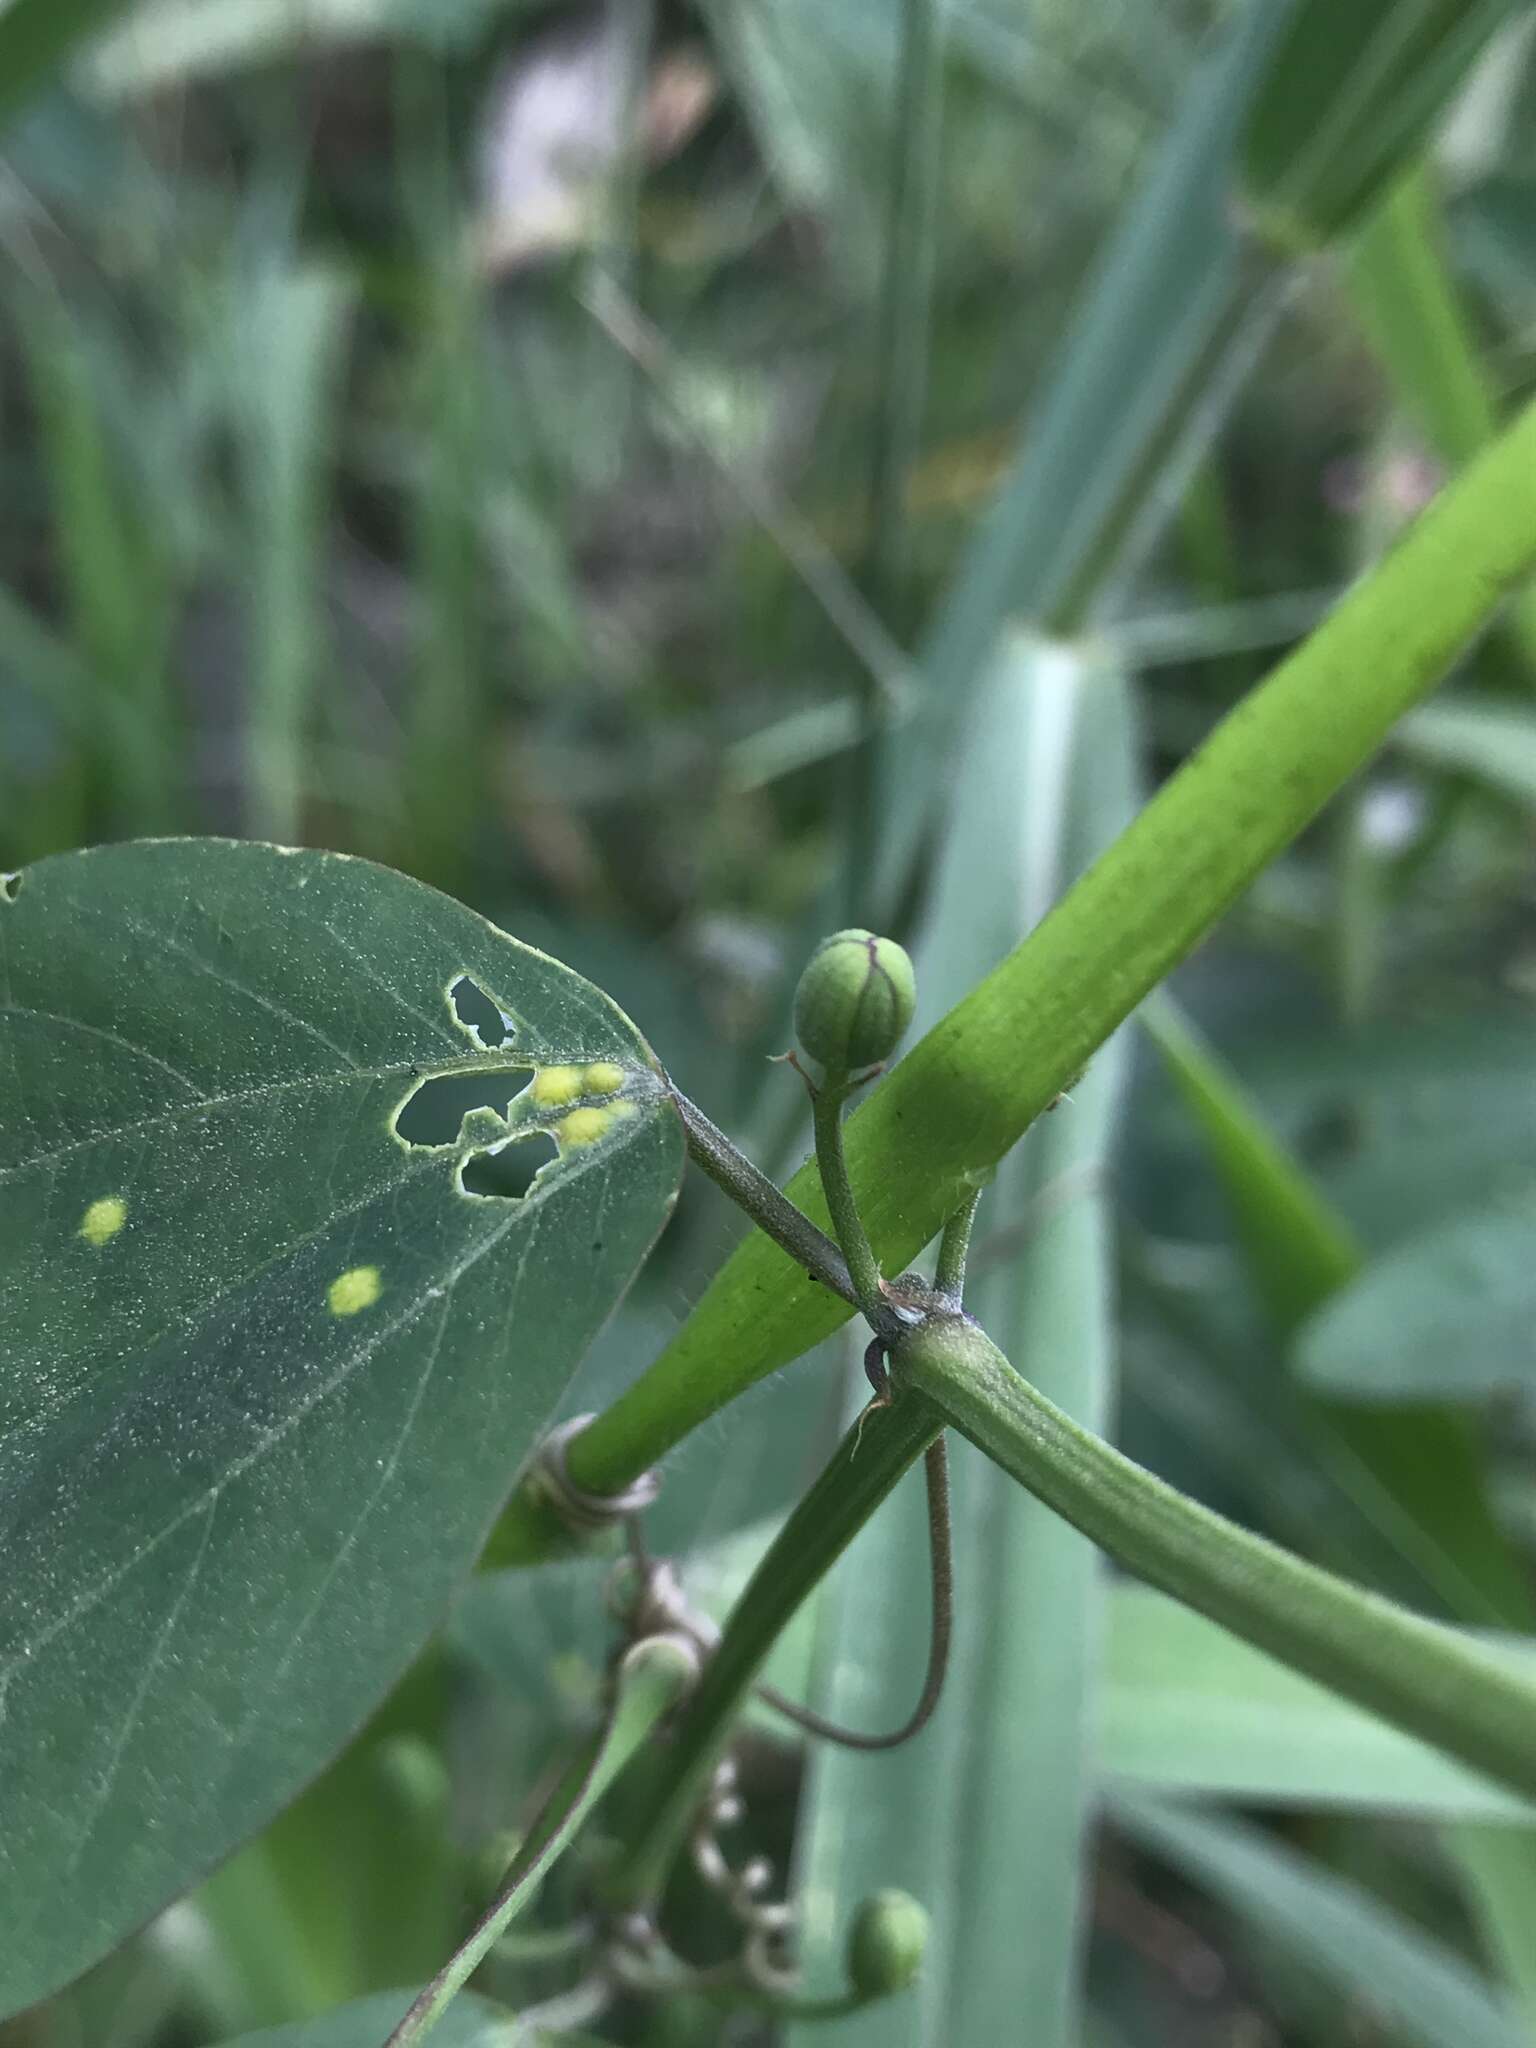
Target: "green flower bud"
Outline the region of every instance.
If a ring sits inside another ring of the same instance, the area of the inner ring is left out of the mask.
[[[895,1049],[911,1020],[915,1006],[915,982],[911,961],[902,946],[855,927],[834,933],[820,944],[802,974],[794,1001],[795,1030],[801,1047],[830,1074],[850,1072],[883,1063]]]
[[[921,1903],[901,1889],[881,1889],[864,1900],[855,1914],[848,1942],[847,1967],[851,1985],[862,1998],[873,1999],[893,1994],[910,1986],[919,1971],[929,1931],[929,1916]]]

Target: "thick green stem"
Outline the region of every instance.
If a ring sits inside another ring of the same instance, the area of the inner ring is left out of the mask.
[[[1075,1424],[1022,1378],[978,1327],[962,1316],[935,1315],[902,1339],[891,1360],[898,1386],[920,1394],[987,1454],[1128,1569],[1303,1673],[1530,1797],[1536,1797],[1536,1679],[1528,1678],[1475,1640],[1410,1613],[1298,1558],[1190,1500]]]
[[[677,1719],[670,1756],[672,1768],[652,1783],[631,1815],[626,1848],[604,1887],[607,1902],[616,1909],[649,1907],[658,1898],[673,1858],[707,1790],[713,1766],[745,1704],[755,1678],[777,1635],[904,1473],[938,1436],[942,1420],[923,1398],[910,1395],[883,1409],[870,1410],[845,1438],[820,1477],[796,1507],[744,1590],[698,1687]]]
[[[1030,936],[909,1052],[849,1121],[844,1138],[851,1184],[875,1255],[896,1271],[934,1237],[968,1190],[1082,1069],[1095,1049],[1204,935],[1256,875],[1366,761],[1395,721],[1442,673],[1513,585],[1536,568],[1536,403],[1455,480],[1313,635],[1225,719]],[[712,1413],[829,1334],[847,1316],[846,1306],[794,1268],[776,1245],[756,1232],[740,1245],[660,1358],[571,1445],[571,1477],[590,1492],[620,1491]],[[514,1504],[495,1551],[502,1562],[537,1554],[542,1538],[526,1503]],[[792,1180],[785,1195],[819,1225],[829,1214],[813,1167]]]

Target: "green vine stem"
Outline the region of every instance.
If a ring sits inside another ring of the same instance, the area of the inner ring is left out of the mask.
[[[692,1101],[673,1085],[670,1094],[681,1118],[690,1158],[776,1243],[813,1279],[818,1280],[854,1307],[861,1305],[849,1268],[837,1244],[807,1218],[757,1166]]]
[[[863,1224],[848,1173],[842,1138],[842,1114],[850,1089],[846,1082],[830,1075],[812,1095],[815,1150],[823,1191],[837,1241],[842,1249],[860,1309],[872,1326],[879,1327],[884,1301],[880,1269]]]
[[[585,1743],[562,1773],[516,1853],[498,1893],[453,1957],[423,1990],[386,2041],[385,2048],[413,2048],[430,2032],[461,1988],[495,1946],[607,1789],[646,1743],[660,1721],[672,1710],[697,1675],[697,1655],[691,1643],[664,1633],[634,1643],[619,1664],[613,1700],[605,1725]]]
[[[896,1271],[941,1229],[977,1174],[996,1163],[1120,1022],[1189,951],[1266,864],[1355,772],[1536,562],[1536,405],[1531,405],[1438,498],[1308,640],[1234,710],[1028,938],[907,1054],[846,1124],[849,1177],[874,1254]],[[571,1477],[590,1493],[618,1492],[726,1403],[831,1333],[848,1307],[758,1232],[738,1246],[663,1354],[570,1448]],[[551,1538],[535,1509],[519,1499],[503,1520],[487,1562],[522,1562],[544,1553]],[[814,1166],[794,1179],[785,1194],[818,1228],[829,1219]]]
[[[852,1730],[760,1683],[757,1696],[808,1734],[849,1749],[868,1753],[896,1749],[920,1733],[938,1707],[947,1674],[953,1629],[954,1603],[949,1469],[945,1437],[941,1433],[928,1447],[924,1455],[929,1534],[931,1619],[929,1653],[919,1698],[909,1717],[898,1728],[878,1734]]]
[[[940,1302],[950,1309],[959,1310],[963,1303],[965,1280],[973,1225],[984,1187],[979,1181],[970,1191],[946,1224],[940,1240],[933,1281],[933,1290]]]
[[[639,1790],[626,1827],[626,1846],[603,1886],[605,1903],[615,1910],[649,1910],[656,1902],[676,1853],[708,1787],[712,1767],[732,1731],[772,1644],[804,1600],[906,1471],[935,1442],[944,1420],[921,1396],[910,1394],[886,1407],[866,1411],[860,1426],[849,1432],[818,1479],[794,1509],[744,1590],[698,1686],[675,1721],[669,1756],[671,1768]]]
[[[1083,1429],[1028,1384],[978,1326],[964,1316],[938,1313],[903,1337],[891,1358],[898,1413],[913,1393],[923,1398],[923,1418],[937,1411],[1022,1484],[1133,1572],[1294,1668],[1530,1798],[1536,1798],[1536,1680],[1512,1668],[1492,1648],[1369,1594],[1254,1535],[1182,1495]]]

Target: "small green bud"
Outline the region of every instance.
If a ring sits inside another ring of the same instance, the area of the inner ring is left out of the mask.
[[[803,972],[795,995],[794,1016],[798,1043],[829,1073],[845,1073],[883,1063],[893,1052],[910,1023],[915,1007],[915,981],[911,961],[901,945],[862,929],[854,928],[836,932],[821,942]]]
[[[890,1888],[874,1892],[859,1905],[850,1933],[847,1954],[847,1970],[852,1987],[862,1998],[875,1999],[902,1991],[912,1983],[918,1972],[928,1937],[929,1917],[923,1906],[906,1891]]]

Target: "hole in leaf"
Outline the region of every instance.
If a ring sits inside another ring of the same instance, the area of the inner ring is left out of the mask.
[[[507,1069],[496,1072],[434,1077],[421,1081],[395,1114],[393,1125],[396,1135],[409,1146],[440,1147],[457,1142],[464,1117],[474,1111],[489,1109],[504,1117],[510,1102],[527,1082],[527,1069]]]
[[[507,1017],[489,995],[469,975],[462,975],[449,987],[448,998],[458,1023],[485,1049],[496,1050],[512,1039],[515,1029],[513,1020]]]
[[[466,1194],[481,1197],[520,1198],[526,1194],[538,1172],[558,1155],[554,1140],[542,1132],[531,1132],[509,1141],[496,1150],[475,1153],[466,1161],[460,1175],[460,1184]]]
[[[20,892],[23,879],[21,872],[0,872],[0,902],[10,903],[15,901]]]

